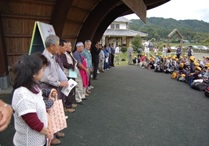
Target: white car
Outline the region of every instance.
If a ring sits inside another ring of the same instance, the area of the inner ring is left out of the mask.
[[[173,50],[177,50],[177,47],[173,46],[169,47]]]
[[[202,50],[209,50],[209,48],[205,46],[201,46],[202,48]]]

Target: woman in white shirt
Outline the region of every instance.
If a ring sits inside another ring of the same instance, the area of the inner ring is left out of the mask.
[[[15,134],[13,140],[14,146],[45,146],[47,142],[46,143],[47,138],[49,140],[53,139],[53,135],[48,128],[48,122],[45,104],[43,100],[42,93],[38,87],[38,83],[41,78],[43,73],[42,62],[39,58],[34,55],[28,56],[30,55],[22,55],[16,63],[14,67],[15,78],[13,87],[14,89],[12,104],[14,110],[14,114]]]

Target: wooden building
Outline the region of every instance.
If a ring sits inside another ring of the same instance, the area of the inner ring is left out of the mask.
[[[93,43],[101,39],[104,32],[111,23],[113,21],[119,16],[135,13],[145,22],[146,20],[146,11],[153,8],[165,3],[170,0],[0,0],[0,88],[7,88],[9,84],[9,75],[8,66],[12,66],[18,57],[23,54],[27,54],[29,49],[33,28],[35,21],[39,21],[52,24],[54,27],[57,35],[60,37],[68,40],[75,44],[76,41],[84,41],[89,38]]]
[[[130,20],[124,17],[119,17],[113,21],[108,27],[107,29],[104,33],[101,40],[103,45],[106,44],[113,44],[114,48],[115,47],[119,45],[126,46],[128,47],[133,37],[138,35],[139,36],[142,38],[144,38],[148,37],[148,34],[141,32],[133,30],[132,31],[129,27]]]

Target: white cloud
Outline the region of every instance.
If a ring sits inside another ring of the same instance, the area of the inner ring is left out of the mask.
[[[158,17],[169,18],[173,18],[178,20],[193,19],[202,20],[208,22],[209,22],[209,4],[208,0],[172,0],[160,6],[153,9],[147,11],[147,17]],[[140,19],[134,14],[130,15],[125,16],[129,19]]]

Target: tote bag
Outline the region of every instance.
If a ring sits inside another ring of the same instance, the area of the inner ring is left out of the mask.
[[[51,122],[50,128],[52,133],[53,133],[53,134],[62,130],[65,128],[67,128],[67,125],[64,111],[63,104],[62,100],[61,99],[57,99],[57,96],[56,98],[53,105],[50,109],[48,113],[49,113],[49,118]]]

